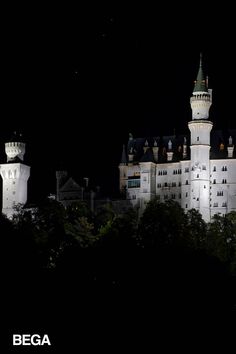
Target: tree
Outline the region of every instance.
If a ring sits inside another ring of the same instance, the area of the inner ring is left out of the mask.
[[[233,211],[225,215],[224,222],[224,232],[228,250],[227,249],[227,254],[229,263],[229,267],[231,272],[236,275],[236,212],[234,211]]]
[[[95,218],[94,223],[96,232],[99,232],[99,229],[103,226],[107,224],[107,222],[112,221],[116,214],[115,213],[110,203],[105,203],[107,204],[102,205],[96,209]]]
[[[202,216],[198,210],[194,209],[191,209],[187,212],[186,217],[185,236],[185,240],[187,247],[197,250],[201,250],[206,249],[206,236],[207,226],[205,222],[202,218]]]
[[[236,212],[230,212],[224,216],[220,216],[219,214],[214,215],[213,221],[208,225],[207,236],[207,249],[210,254],[212,254],[221,260],[221,261],[230,265],[230,268],[234,269],[234,265],[236,262]]]
[[[99,230],[99,240],[100,244],[104,247],[122,249],[127,249],[132,248],[136,246],[136,240],[138,224],[138,215],[136,210],[132,208],[128,210],[122,214],[115,216],[111,219],[106,222],[106,224],[101,226]]]
[[[140,244],[144,247],[167,247],[176,245],[184,238],[185,215],[183,210],[177,202],[170,200],[164,203],[160,203],[157,199],[152,199],[148,204],[140,220],[138,233]]]
[[[86,217],[90,222],[92,219],[92,213],[88,205],[85,201],[78,201],[70,204],[66,209],[66,215],[67,221],[72,223],[76,220],[77,220],[81,217]]]
[[[40,203],[36,208],[26,209],[22,206],[18,205],[16,208],[16,212],[13,217],[13,223],[15,231],[19,236],[18,237],[24,245],[25,250],[29,249],[28,253],[34,255],[34,261],[37,263],[39,267],[48,267],[52,254],[57,254],[59,249],[61,251],[61,245],[65,240],[65,234],[64,230],[65,220],[65,210],[61,204],[54,200],[46,199]]]
[[[95,243],[97,239],[97,237],[93,234],[94,226],[93,224],[89,222],[87,218],[83,216],[81,216],[76,221],[75,219],[73,223],[67,223],[65,229],[66,235],[71,237],[70,238],[70,239],[77,243],[78,246],[82,248],[87,248],[92,247]]]

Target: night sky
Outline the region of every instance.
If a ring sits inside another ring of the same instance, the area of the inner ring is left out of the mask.
[[[216,128],[236,128],[235,119],[235,41],[235,23],[232,9],[225,10],[214,4],[214,8],[207,8],[204,3],[187,8],[168,4],[152,7],[138,5],[113,8],[99,5],[56,7],[11,8],[2,13],[3,17],[1,36],[1,82],[2,90],[1,111],[0,158],[4,161],[4,143],[16,129],[22,131],[27,145],[26,161],[31,167],[30,193],[32,198],[55,191],[55,169],[66,168],[77,178],[90,177],[93,184],[100,185],[105,192],[110,194],[115,192],[118,186],[118,165],[122,149],[122,144],[127,142],[129,131],[136,137],[159,135],[185,132],[191,116],[189,101],[199,64],[199,55],[202,51],[205,73],[209,75],[209,85],[213,90],[213,106],[211,112],[211,118]]]

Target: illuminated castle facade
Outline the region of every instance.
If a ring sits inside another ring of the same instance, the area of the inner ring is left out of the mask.
[[[225,132],[212,130],[214,124],[209,118],[209,112],[212,102],[212,91],[208,87],[208,83],[204,76],[201,60],[190,103],[192,111],[192,119],[188,124],[190,136],[170,136],[134,139],[131,133],[127,146],[123,146],[122,158],[119,166],[120,174],[120,191],[126,194],[126,198],[143,211],[148,202],[155,197],[162,202],[169,199],[177,200],[186,211],[192,208],[199,210],[204,220],[209,222],[213,215],[219,213],[223,215],[231,211],[236,211],[236,159],[234,145],[236,141],[236,130],[229,130]]]
[[[5,152],[7,156],[7,163],[1,164],[0,167],[0,172],[2,179],[2,213],[11,218],[14,212],[14,207],[19,203],[24,205],[27,201],[27,182],[29,178],[30,174],[30,167],[24,164],[23,162],[25,151],[25,144],[16,137],[15,137],[9,142],[5,143]]]

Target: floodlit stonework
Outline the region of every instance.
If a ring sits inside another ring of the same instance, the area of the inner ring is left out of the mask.
[[[2,186],[2,211],[7,217],[11,218],[14,212],[14,206],[20,203],[24,205],[27,201],[27,182],[29,178],[30,174],[30,167],[24,164],[23,162],[25,151],[25,144],[14,137],[13,141],[5,143],[5,150],[7,157],[7,163],[1,164],[0,167],[0,173],[3,181]]]
[[[120,166],[120,191],[126,194],[126,198],[143,211],[148,201],[155,197],[162,202],[169,199],[177,200],[186,211],[192,208],[199,210],[205,221],[210,221],[213,215],[219,213],[223,215],[236,209],[236,159],[234,145],[236,141],[236,130],[220,131],[213,131],[213,123],[209,118],[209,112],[212,102],[212,93],[204,76],[202,66],[202,59],[200,59],[200,65],[192,96],[190,100],[192,112],[192,119],[188,124],[190,135],[138,138],[136,139],[130,134],[127,146],[123,146],[123,151]]]

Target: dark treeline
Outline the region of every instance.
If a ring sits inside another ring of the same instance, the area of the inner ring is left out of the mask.
[[[210,224],[205,223],[198,211],[193,209],[185,213],[178,203],[171,201],[161,203],[156,200],[149,202],[141,218],[135,209],[131,209],[121,214],[116,214],[110,205],[103,206],[93,214],[84,202],[76,203],[65,209],[56,201],[48,199],[32,211],[19,207],[13,219],[9,220],[2,215],[0,222],[0,231],[2,243],[2,259],[4,263],[5,294],[7,303],[12,303],[8,319],[19,329],[22,325],[22,320],[36,327],[45,325],[45,317],[49,329],[56,338],[60,332],[57,325],[64,316],[67,320],[61,324],[64,335],[66,326],[70,337],[76,327],[80,329],[83,337],[87,339],[89,331],[96,332],[101,336],[100,319],[106,319],[106,329],[110,334],[111,327],[118,323],[118,319],[123,321],[123,331],[135,328],[138,333],[147,327],[152,331],[151,318],[158,322],[161,318],[165,327],[168,316],[176,318],[184,315],[188,318],[207,314],[216,318],[223,314],[231,316],[235,315],[236,295],[235,279],[236,271],[236,213],[232,212],[223,217],[217,214]],[[73,328],[71,319],[76,313],[77,325]],[[57,328],[57,333],[53,332],[52,328]],[[202,326],[208,326],[203,321]]]

